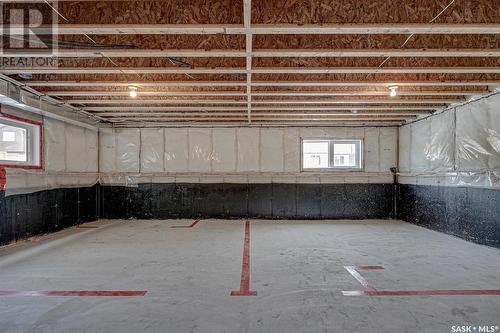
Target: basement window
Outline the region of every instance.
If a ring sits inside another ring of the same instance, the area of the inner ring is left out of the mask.
[[[358,139],[302,139],[302,170],[332,170],[336,169],[347,170],[361,170],[363,165],[362,160],[362,140]]]
[[[0,165],[12,167],[41,168],[40,146],[41,130],[41,124],[37,122],[3,114],[0,114]]]

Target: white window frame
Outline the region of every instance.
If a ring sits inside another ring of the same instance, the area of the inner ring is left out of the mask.
[[[42,137],[42,128],[41,123],[20,118],[1,113],[0,114],[0,123],[6,125],[26,129],[26,151],[27,161],[13,161],[0,159],[0,165],[7,167],[30,168],[42,168],[42,147],[41,143]]]
[[[361,138],[336,138],[328,137],[320,138],[316,137],[312,138],[305,137],[300,139],[300,168],[302,172],[342,172],[346,171],[353,172],[360,172],[364,171],[364,140]],[[304,168],[304,154],[303,147],[304,141],[329,141],[329,168]],[[358,153],[355,157],[360,160],[355,164],[360,166],[358,167],[349,167],[333,166],[334,152],[334,143],[354,143],[357,145]]]

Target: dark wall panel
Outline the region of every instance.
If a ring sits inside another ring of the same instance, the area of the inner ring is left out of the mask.
[[[194,218],[199,217],[232,218],[250,217],[255,218],[278,218],[311,219],[330,218],[334,219],[347,218],[355,219],[370,218],[390,218],[392,210],[392,184],[228,184],[141,184],[136,187],[101,186],[101,212],[103,218],[153,218],[157,219],[174,218]]]
[[[5,192],[0,191],[0,245],[7,244],[14,241],[31,237],[40,234],[53,232],[80,223],[92,221],[98,219],[99,185],[86,188],[53,189],[26,194],[13,195],[5,197]]]
[[[500,189],[495,189],[468,187],[456,187],[413,185],[400,184],[398,197],[399,205],[399,218],[405,221],[446,233],[471,241],[500,248]]]

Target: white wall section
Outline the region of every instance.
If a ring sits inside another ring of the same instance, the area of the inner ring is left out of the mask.
[[[129,129],[101,129],[101,169],[103,182],[120,183],[124,178],[128,184],[134,177],[137,183],[151,181],[151,177],[165,181],[216,182],[220,181],[237,182],[269,182],[273,181],[286,182],[392,182],[389,167],[396,166],[397,128],[347,128],[191,128]],[[365,169],[360,172],[301,172],[301,138],[357,138],[364,139]]]

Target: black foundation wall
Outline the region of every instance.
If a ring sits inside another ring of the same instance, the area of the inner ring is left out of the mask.
[[[477,243],[500,248],[500,190],[483,188],[412,185],[400,184],[398,191],[398,217],[405,221],[431,229],[453,235]]]
[[[26,194],[13,195],[5,197],[5,192],[0,191],[0,246],[18,240],[28,238],[35,235],[54,232],[76,224],[97,220],[99,215],[98,199],[99,191],[99,184],[92,187],[53,189]]]
[[[390,218],[392,213],[393,184],[205,184],[153,183],[151,184],[140,184],[136,187],[108,186],[101,186],[101,217],[110,219],[119,218],[161,219],[174,218],[240,218],[245,217],[279,219],[379,219]]]

